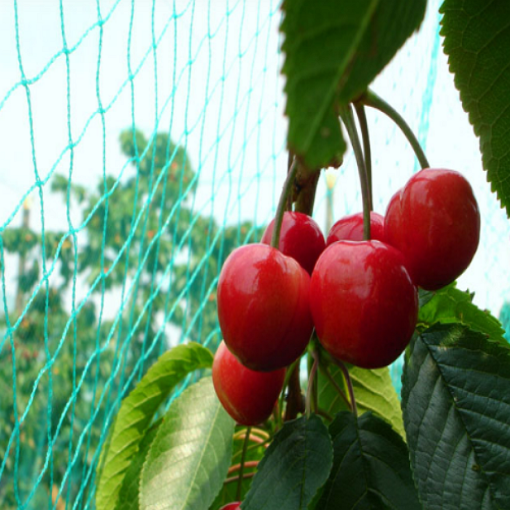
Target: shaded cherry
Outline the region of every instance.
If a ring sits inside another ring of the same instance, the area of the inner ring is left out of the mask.
[[[404,259],[398,250],[378,240],[361,242],[339,241],[326,248],[317,263],[311,280],[310,295],[312,313],[318,337],[322,345],[333,357],[364,368],[378,368],[390,364],[401,354],[411,339],[417,321],[418,301],[417,291],[404,265]]]
[[[270,372],[259,372],[251,370],[242,365],[228,349],[224,342],[221,342],[215,355],[212,370],[213,384],[218,397],[224,408],[235,421],[243,425],[250,426],[258,424],[266,420],[271,414],[282,388],[285,375],[285,368]]]
[[[342,218],[333,225],[327,237],[327,246],[331,245],[334,242],[344,240],[359,241],[363,241],[363,212],[354,214]],[[385,241],[384,232],[384,216],[372,211],[370,214],[371,239],[374,240]]]
[[[453,170],[435,169],[424,169],[413,176],[404,187],[393,196],[387,208],[385,224],[385,234],[387,242],[403,252],[410,275],[415,283],[427,290],[436,290],[449,284],[461,275],[469,265],[478,247],[480,230],[480,216],[478,206],[469,182],[459,173]]]
[[[220,275],[217,295],[218,317],[224,340],[232,353],[246,366],[253,370],[270,371],[287,366],[299,357],[307,346],[313,327],[309,302],[309,289],[310,277],[296,261],[273,248],[264,244],[249,244],[236,249],[230,255],[225,262]]]
[[[279,248],[282,253],[293,258],[310,274],[311,274],[318,258],[324,249],[325,245],[324,237],[317,223],[309,216],[305,214],[297,212],[285,212],[283,216],[280,235]],[[265,244],[271,244],[271,240],[274,228],[274,224],[275,220],[273,219],[264,232],[261,242]]]

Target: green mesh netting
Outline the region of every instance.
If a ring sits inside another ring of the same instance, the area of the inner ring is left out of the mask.
[[[223,260],[237,245],[258,240],[265,225],[273,215],[286,170],[284,109],[279,0],[139,0],[37,1],[0,2],[0,248],[2,299],[0,358],[0,509],[94,509],[95,471],[99,453],[120,402],[158,356],[172,346],[190,339],[215,347],[220,340],[215,301],[216,284]],[[510,253],[508,224],[484,181],[477,144],[460,105],[440,49],[438,1],[431,1],[425,24],[378,79],[373,87],[402,113],[416,130],[433,164],[462,169],[474,184],[483,214],[482,245],[471,269],[458,284],[477,292],[477,303],[498,313],[508,295],[508,285],[500,276]],[[383,213],[389,197],[416,169],[413,154],[396,128],[379,114],[368,113],[373,140],[376,210]],[[321,179],[314,215],[325,230],[329,221],[362,208],[353,157],[349,153],[331,191]],[[392,367],[394,383],[400,385],[401,362]],[[501,319],[510,321],[507,304]]]

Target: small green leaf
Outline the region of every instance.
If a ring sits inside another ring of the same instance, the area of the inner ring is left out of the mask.
[[[285,90],[287,95],[286,113],[289,117],[288,145],[311,171],[330,166],[340,166],[346,147],[342,135],[338,118],[338,104],[346,104],[361,95],[376,76],[388,63],[405,41],[420,25],[425,12],[426,0],[401,1],[393,0],[321,0],[286,0],[283,5],[285,17],[281,29],[285,34],[285,41],[282,48],[286,55],[283,71],[287,78]]]
[[[447,56],[450,70],[454,75],[455,86],[460,92],[460,96],[464,110],[469,113],[469,121],[473,125],[475,134],[479,137],[484,169],[487,170],[487,178],[510,218],[510,139],[509,135],[510,123],[510,73],[508,49],[510,45],[510,3],[504,0],[445,0],[439,11],[443,14],[441,34],[444,38],[444,51]]]
[[[441,508],[445,509],[474,508],[480,509],[507,508],[510,496],[510,351],[496,343],[488,341],[483,335],[459,325],[435,325],[411,342],[404,370],[402,400],[406,432],[414,475],[424,508]]]
[[[414,485],[409,464],[407,448],[401,437],[384,421],[370,413],[366,413],[358,419],[350,412],[343,412],[337,415],[330,428],[334,450],[334,461],[332,470],[316,508],[322,510],[381,509],[417,510],[421,508]]]
[[[109,441],[105,444],[98,467],[99,480],[97,485],[96,502],[97,508],[103,510],[114,510],[117,504],[120,490],[127,471],[138,451],[141,442],[153,419],[155,414],[160,406],[170,394],[173,388],[189,373],[202,368],[209,368],[212,364],[213,356],[209,350],[196,343],[189,343],[175,347],[161,356],[158,360],[148,371],[132,392],[123,400],[114,424]]]
[[[472,303],[473,295],[467,292],[462,291],[456,288],[455,283],[448,286],[434,293],[434,296],[425,305],[420,308],[419,315],[419,322],[427,324],[429,326],[439,322],[444,324],[455,323],[461,323],[473,330],[485,334],[492,340],[508,346],[501,323],[487,311],[480,310],[477,306]]]
[[[306,509],[316,493],[327,479],[331,468],[333,455],[330,436],[327,429],[322,421],[315,414],[308,419],[304,416],[298,419],[285,423],[284,427],[278,432],[259,465],[251,487],[242,506],[242,510],[301,510]]]
[[[360,415],[369,410],[386,421],[404,438],[404,430],[400,403],[391,379],[390,373],[388,368],[369,370],[349,365],[349,372],[353,383],[354,393]],[[332,416],[343,410],[349,409],[334,387],[323,374],[319,372],[318,385],[318,391],[319,407]],[[347,394],[343,376],[339,368],[331,365],[329,370],[333,378],[341,389]]]
[[[211,378],[206,377],[186,389],[170,407],[152,445],[142,472],[140,495],[141,510],[202,510],[208,508],[214,500],[221,488],[229,466],[232,453],[232,439],[235,423],[222,407],[216,395]]]

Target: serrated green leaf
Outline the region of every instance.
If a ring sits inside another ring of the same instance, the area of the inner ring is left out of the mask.
[[[139,496],[141,475],[142,469],[151,446],[156,436],[158,429],[162,422],[161,418],[146,433],[141,443],[138,451],[132,461],[125,475],[119,494],[117,504],[114,510],[139,510]]]
[[[402,399],[405,426],[414,474],[424,508],[461,509],[507,509],[510,498],[510,354],[508,349],[488,340],[481,334],[459,325],[435,325],[411,342],[404,370]]]
[[[460,323],[467,326],[472,330],[477,331],[486,335],[492,340],[508,346],[501,323],[487,311],[480,310],[477,306],[472,303],[472,294],[460,290],[456,288],[455,283],[448,286],[434,293],[434,297],[419,309],[419,323],[423,323],[430,326],[439,322],[444,324],[455,323]]]
[[[358,419],[350,412],[343,412],[337,415],[330,428],[334,450],[334,461],[332,471],[316,508],[322,510],[381,509],[417,510],[421,508],[411,474],[407,448],[401,437],[384,421],[370,413],[366,413]]]
[[[109,441],[102,452],[98,468],[99,478],[96,495],[96,507],[101,510],[114,510],[117,504],[120,489],[127,471],[138,451],[140,444],[154,417],[159,407],[170,394],[173,388],[189,373],[202,368],[209,368],[212,364],[213,356],[209,350],[196,343],[189,343],[184,345],[180,345],[162,355],[141,380],[132,392],[123,400],[114,424]]]
[[[398,396],[392,383],[391,376],[388,368],[369,370],[349,365],[349,371],[353,385],[355,397],[360,415],[369,410],[388,422],[403,438],[404,432],[401,409]],[[319,407],[332,416],[343,410],[349,409],[334,387],[323,374],[319,372],[318,383],[318,397]],[[332,365],[329,370],[333,378],[339,386],[347,395],[347,389],[340,369]]]
[[[445,0],[439,12],[443,13],[441,34],[444,38],[443,47],[448,60],[450,70],[454,75],[455,86],[460,92],[461,101],[464,109],[469,115],[469,121],[473,125],[475,134],[479,137],[484,170],[487,170],[487,178],[510,218],[510,94],[510,67],[508,66],[510,41],[510,3],[503,0]]]
[[[251,487],[244,501],[241,506],[242,510],[301,510],[306,509],[316,493],[327,479],[331,468],[333,456],[331,441],[328,431],[323,422],[315,414],[308,419],[304,416],[295,420],[287,422],[274,438],[259,466]]]
[[[166,414],[150,450],[142,472],[140,491],[140,510],[203,510],[209,507],[219,492],[227,473],[232,453],[232,437],[235,426],[234,420],[224,410],[217,397],[210,377],[206,377],[189,387],[175,400]]]
[[[322,0],[286,0],[283,7],[285,17],[282,24],[285,40],[282,48],[286,56],[283,71],[287,78],[285,90],[287,95],[286,113],[289,117],[288,145],[310,170],[340,165],[346,148],[340,128],[337,107],[338,103],[346,104],[359,96],[391,59],[409,36],[419,27],[425,12],[426,0],[414,0],[410,2],[394,0]]]

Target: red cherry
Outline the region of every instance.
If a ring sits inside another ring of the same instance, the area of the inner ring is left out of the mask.
[[[215,355],[212,370],[213,383],[218,397],[224,408],[234,420],[240,424],[250,426],[258,424],[266,420],[271,414],[275,404],[282,389],[285,375],[285,369],[268,372],[257,372],[244,367],[227,348],[224,342],[221,342]]]
[[[440,169],[424,169],[413,176],[404,187],[392,197],[386,212],[385,231],[387,242],[403,252],[410,275],[415,283],[427,290],[436,290],[449,284],[462,274],[469,265],[478,247],[480,228],[480,216],[477,203],[470,185],[464,177],[456,171]]]
[[[219,322],[225,342],[233,354],[247,367],[253,370],[270,371],[285,367],[291,363],[302,354],[308,343],[313,327],[309,302],[309,287],[310,277],[302,267],[293,259],[284,255],[274,248],[263,244],[249,244],[234,250],[226,260],[221,272],[218,284],[217,301]]]
[[[309,216],[305,214],[297,212],[285,212],[283,216],[282,225],[280,235],[279,248],[282,253],[293,258],[310,274],[311,274],[318,258],[325,248],[325,242],[324,237],[317,223]],[[265,230],[261,242],[265,244],[270,244],[274,228],[274,224],[275,220],[273,219]]]
[[[241,502],[232,502],[234,503],[230,503],[221,508],[220,510],[240,510],[240,506]]]
[[[375,240],[361,242],[339,241],[326,248],[317,263],[311,280],[310,295],[312,313],[318,337],[325,349],[334,357],[364,368],[380,368],[393,362],[403,351],[411,339],[417,321],[418,303],[418,294],[405,267],[402,255],[394,248]]]
[[[331,245],[334,242],[344,240],[359,241],[363,241],[363,213],[357,213],[345,217],[336,222],[331,229],[328,235],[327,242],[327,246]],[[371,239],[374,240],[385,241],[384,232],[384,216],[372,211],[370,214]]]

